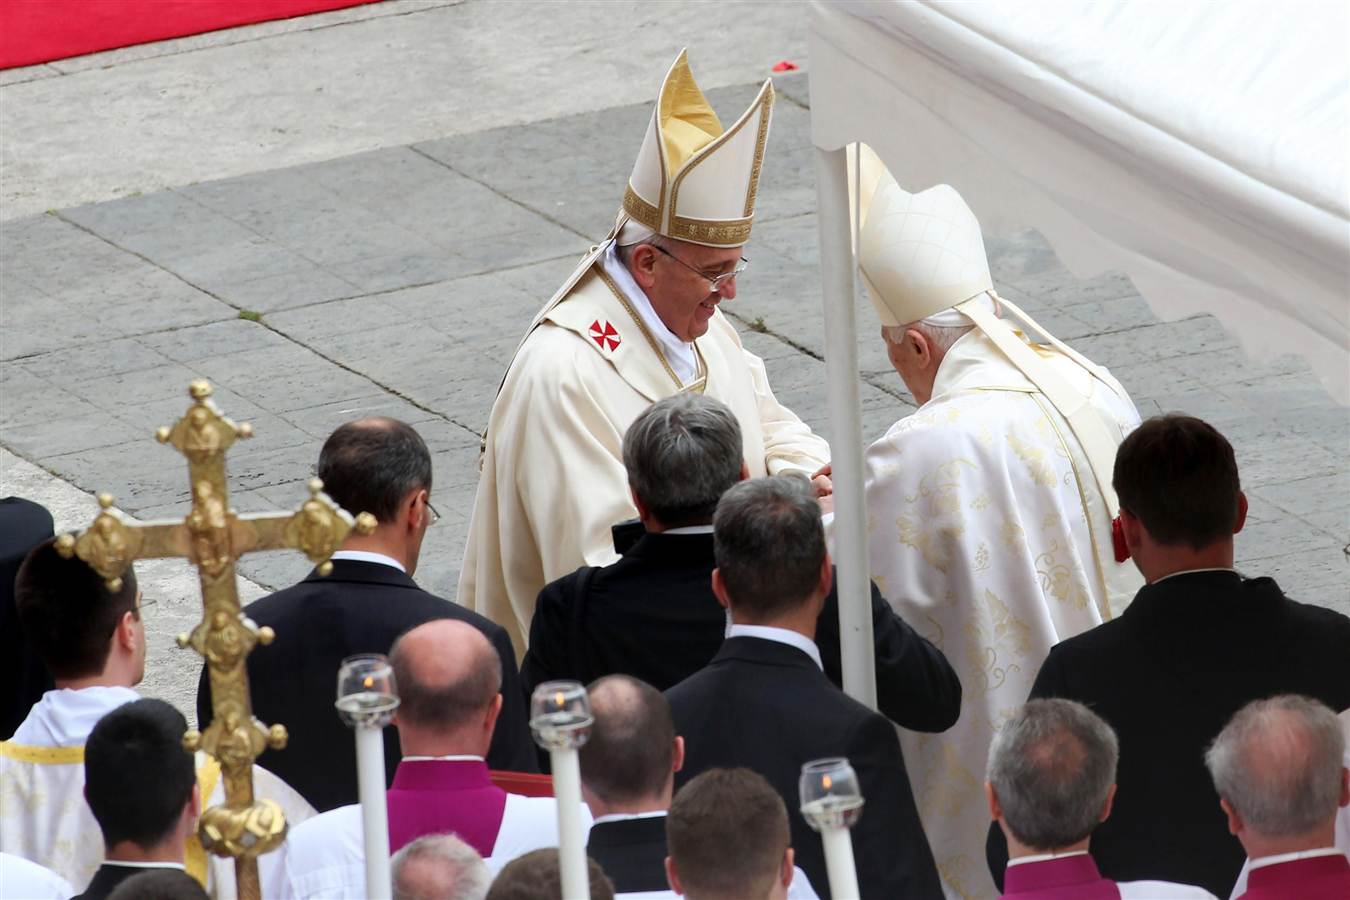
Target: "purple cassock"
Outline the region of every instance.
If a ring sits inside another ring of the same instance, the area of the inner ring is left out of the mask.
[[[1287,900],[1292,897],[1301,900],[1345,900],[1350,897],[1350,862],[1344,854],[1308,858],[1253,868],[1248,875],[1247,890],[1239,900]]]
[[[508,793],[491,783],[487,764],[480,760],[403,760],[399,763],[393,783],[387,792],[388,821],[391,853],[423,835],[438,833],[455,833],[485,858],[492,856],[502,824]]]
[[[1091,856],[1083,852],[1054,858],[1049,858],[1009,865],[1005,871],[1004,892],[1002,897],[1011,900],[1212,900],[1213,895],[1202,888],[1159,881],[1114,882],[1102,876]]]

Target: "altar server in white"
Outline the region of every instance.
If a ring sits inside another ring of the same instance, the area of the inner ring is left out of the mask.
[[[768,80],[736,123],[725,129],[699,89],[682,51],[666,75],[613,232],[587,255],[533,321],[508,370],[488,421],[482,468],[459,585],[458,601],[506,626],[521,654],[539,590],[547,583],[584,565],[605,565],[617,559],[609,528],[635,515],[621,455],[621,438],[632,420],[652,402],[682,391],[704,392],[730,405],[740,423],[750,478],[794,469],[811,476],[828,458],[828,445],[774,398],[762,361],[744,349],[736,332],[717,307],[736,296],[770,122],[774,92]]]
[[[124,573],[120,591],[109,591],[102,578],[78,558],[65,559],[49,540],[31,553],[16,577],[15,593],[18,618],[34,649],[53,676],[56,688],[44,694],[9,741],[0,742],[0,847],[50,869],[74,885],[87,885],[105,855],[98,827],[84,797],[84,745],[92,729],[105,714],[141,697],[132,688],[143,679],[145,658],[144,614],[154,603],[141,598],[133,568]],[[235,896],[233,861],[207,854],[194,833],[187,843],[186,868],[214,896]],[[315,814],[313,808],[289,786],[266,770],[253,766],[255,793],[280,803],[288,823],[295,824]],[[200,751],[196,756],[199,791],[206,807],[225,802],[219,763]],[[279,887],[280,852],[259,857],[259,872],[264,895],[273,897]]]
[[[460,621],[441,618],[415,627],[396,641],[389,655],[401,701],[395,719],[403,755],[386,796],[390,849],[393,854],[426,835],[454,833],[483,858],[492,873],[514,858],[535,849],[558,846],[557,809],[554,798],[527,797],[507,792],[492,783],[485,758],[502,704],[501,660],[495,648],[476,627]],[[283,898],[323,900],[361,896],[366,888],[362,806],[348,805],[322,813],[292,830],[286,842]],[[588,829],[592,818],[583,805],[583,823]]]
[[[1110,374],[1058,341],[994,292],[978,222],[957,192],[944,184],[913,195],[901,189],[868,150],[863,163],[864,215],[859,244],[861,274],[880,321],[889,358],[919,405],[917,412],[897,422],[865,455],[871,575],[901,615],[941,648],[961,678],[965,699],[959,723],[942,734],[902,733],[902,744],[920,814],[949,896],[984,897],[996,894],[982,861],[988,821],[980,790],[991,739],[1004,719],[1024,701],[1050,646],[1118,614],[1142,583],[1135,567],[1115,559],[1111,527],[1118,505],[1110,482],[1116,446],[1140,419],[1127,393]],[[1026,335],[1037,331],[1047,343],[1032,343]]]

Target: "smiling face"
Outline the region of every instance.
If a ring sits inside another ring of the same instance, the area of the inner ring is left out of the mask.
[[[720,302],[736,297],[736,278],[730,279],[715,293],[709,291],[709,281],[716,276],[733,270],[741,258],[742,247],[717,248],[673,240],[668,240],[665,248],[674,258],[647,244],[638,245],[631,254],[629,268],[638,284],[644,290],[657,314],[669,330],[681,340],[691,342],[707,332],[710,320]]]

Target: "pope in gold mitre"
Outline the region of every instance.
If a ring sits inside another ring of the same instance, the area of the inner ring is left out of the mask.
[[[762,360],[745,350],[719,306],[736,298],[771,119],[774,91],[768,80],[737,120],[726,129],[705,98],[682,51],[666,74],[612,233],[586,256],[536,316],[511,363],[490,414],[481,472],[459,584],[458,601],[506,626],[521,653],[541,587],[583,565],[605,565],[617,560],[610,527],[636,515],[620,449],[626,427],[651,403],[681,391],[703,392],[726,403],[738,417],[743,436],[745,463],[752,477],[797,469],[809,476],[829,459],[828,445],[773,396]]]

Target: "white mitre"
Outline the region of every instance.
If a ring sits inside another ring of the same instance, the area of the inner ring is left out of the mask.
[[[736,247],[745,244],[750,233],[757,188],[770,125],[774,95],[771,79],[764,82],[752,103],[729,129],[725,129],[695,81],[683,49],[666,75],[623,200],[623,210],[635,225],[674,239],[716,247]],[[634,227],[619,242],[627,245]]]

